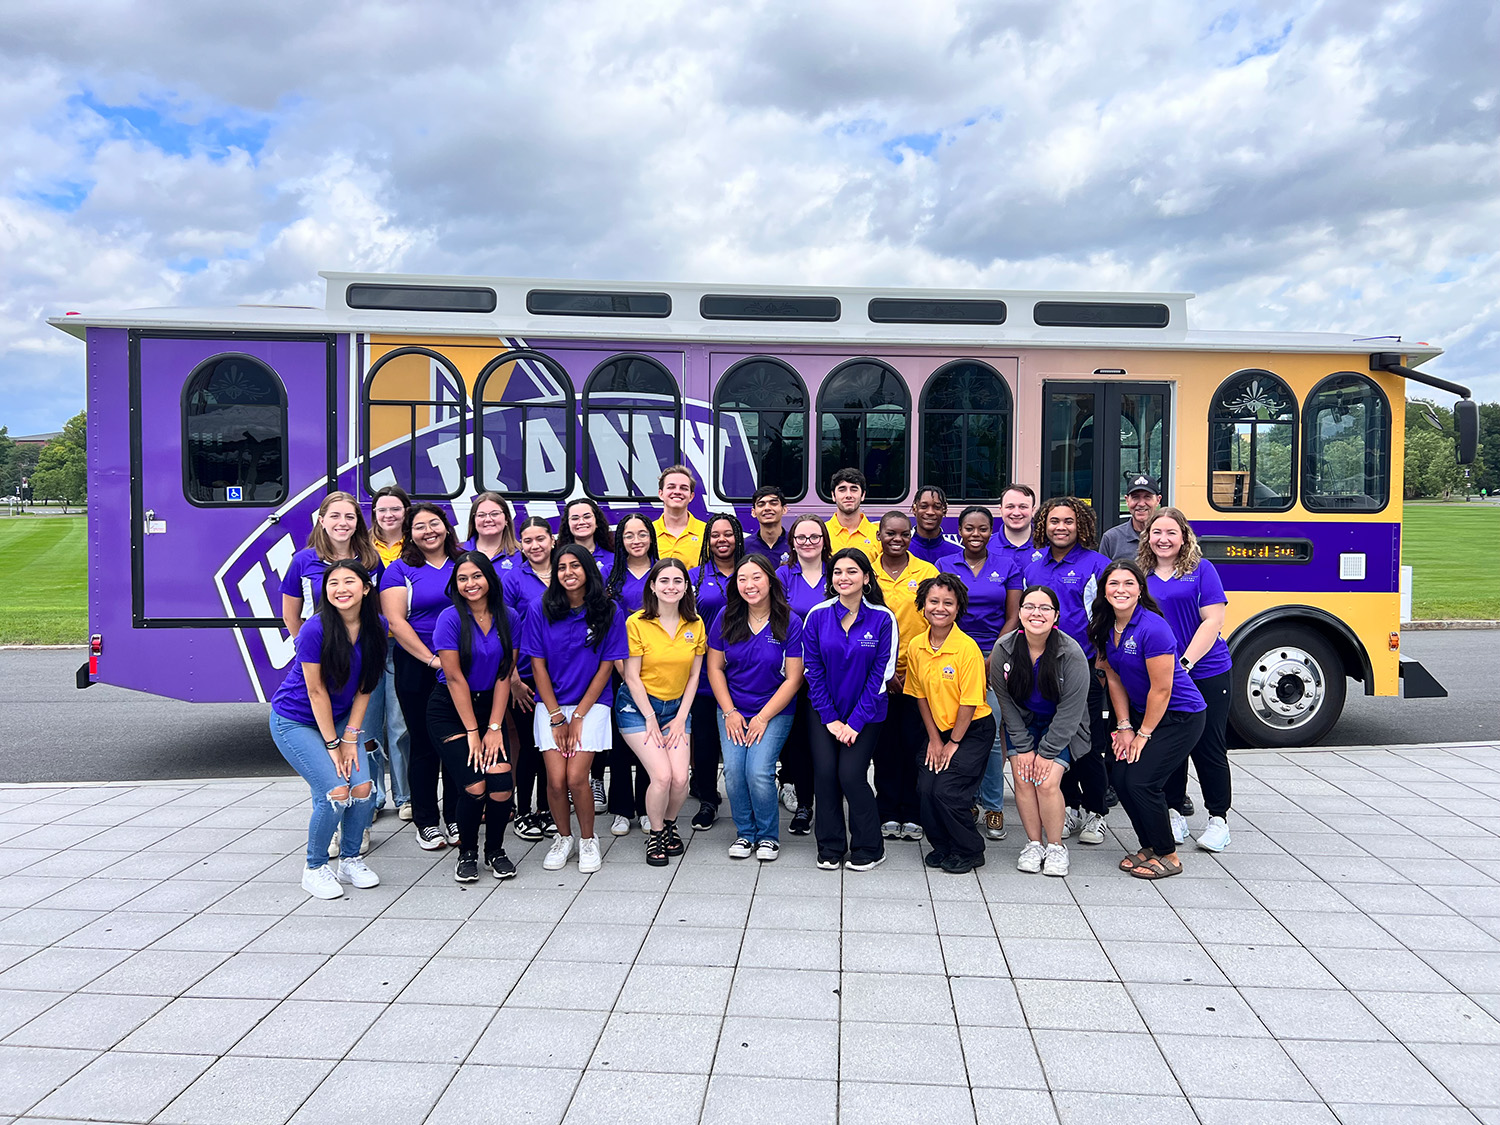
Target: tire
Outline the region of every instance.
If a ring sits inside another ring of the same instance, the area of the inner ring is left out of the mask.
[[[1237,734],[1251,747],[1282,748],[1315,744],[1328,734],[1341,715],[1346,695],[1346,671],[1336,652],[1318,631],[1305,626],[1281,625],[1258,631],[1237,648],[1234,660],[1230,722]]]

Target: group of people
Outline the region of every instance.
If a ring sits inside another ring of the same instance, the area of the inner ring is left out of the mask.
[[[659,476],[660,516],[633,510],[611,527],[592,499],[568,501],[556,527],[536,514],[516,523],[506,498],[491,491],[474,497],[463,542],[445,510],[387,486],[374,494],[368,526],[355,496],[335,491],[321,503],[307,547],[295,555],[282,582],[283,614],[297,654],[272,702],[271,735],[313,795],[303,888],[320,898],[379,883],[364,860],[372,820],[389,797],[423,849],[457,848],[456,880],[517,875],[504,847],[506,827],[525,840],[551,839],[542,867],[600,869],[599,815],[615,837],[643,832],[645,862],[660,867],[685,850],[677,819],[690,796],[698,801],[690,828],[708,830],[720,816],[720,765],[735,832],[730,857],[776,861],[785,804],[792,834],[815,836],[818,868],[867,871],[884,861],[888,840],[927,840],[926,864],[959,875],[985,864],[985,840],[1005,839],[1004,766],[1010,761],[1016,811],[1026,836],[1017,869],[1063,877],[1070,867],[1065,840],[1102,844],[1112,800],[1125,809],[1140,845],[1119,866],[1137,878],[1164,878],[1182,871],[1188,759],[1194,761],[1210,817],[1197,845],[1216,852],[1229,845],[1230,778],[1225,743],[1231,660],[1220,634],[1227,599],[1184,514],[1160,503],[1160,487],[1148,476],[1130,481],[1130,521],[1098,540],[1091,506],[1070,496],[1042,502],[1023,484],[1003,492],[998,530],[991,509],[974,504],[958,513],[956,544],[943,534],[948,502],[937,486],[919,488],[910,511],[865,516],[865,477],[853,468],[832,475],[833,516],[788,515],[782,490],[768,485],[754,493],[748,532],[734,514],[691,515],[696,478],[679,464]]]

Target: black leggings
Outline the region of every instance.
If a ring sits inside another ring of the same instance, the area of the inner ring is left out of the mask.
[[[897,689],[887,692],[887,718],[880,724],[881,732],[874,751],[874,776],[878,814],[881,822],[918,823],[921,815],[917,792],[918,760],[925,753],[926,737],[914,698]]]
[[[985,847],[971,812],[994,745],[996,729],[993,715],[971,720],[946,769],[936,772],[925,764],[925,740],[917,768],[917,782],[923,826],[935,851],[944,858],[952,856],[972,860],[982,859]],[[945,742],[951,733],[950,729],[941,733]]]
[[[417,828],[436,827],[457,821],[459,785],[444,785],[440,810],[438,796],[441,760],[428,731],[427,708],[437,682],[435,672],[398,646],[395,652],[393,670],[397,696],[409,733],[408,778],[414,824]]]
[[[700,692],[692,703],[690,712],[692,723],[691,748],[690,795],[702,802],[717,807],[721,801],[717,780],[721,753],[717,717],[718,706],[713,694]]]
[[[1189,753],[1200,737],[1205,723],[1205,713],[1168,710],[1157,723],[1138,760],[1133,763],[1115,760],[1111,772],[1112,781],[1142,848],[1148,848],[1159,855],[1172,854],[1177,848],[1171,827],[1164,787],[1176,769],[1187,760]],[[1142,714],[1133,711],[1131,718],[1136,731],[1140,729]]]
[[[1207,705],[1204,731],[1190,752],[1209,816],[1226,817],[1232,801],[1231,775],[1227,751],[1227,721],[1230,708],[1232,684],[1232,671],[1195,681]],[[1188,767],[1186,759],[1167,783],[1166,798],[1169,808],[1180,808],[1186,796]]]
[[[503,746],[497,772],[481,772],[470,764],[466,728],[456,709],[446,685],[441,685],[431,694],[427,715],[428,733],[442,760],[445,784],[461,791],[457,814],[461,852],[478,852],[478,828],[482,819],[486,822],[486,857],[503,852],[503,834],[512,806],[513,779],[512,766],[513,746],[502,729]],[[471,703],[482,730],[493,702],[493,691],[472,693]],[[486,792],[477,795],[468,792],[468,787],[483,782]],[[486,810],[486,794],[490,804]]]
[[[853,862],[868,862],[879,858],[884,850],[876,802],[868,777],[873,752],[883,723],[869,723],[860,731],[852,744],[846,746],[831,735],[815,714],[810,719],[809,726],[815,783],[816,803],[814,819],[819,858],[841,859],[847,851]],[[846,836],[845,801],[848,806],[848,823]]]
[[[523,710],[515,704],[513,700],[509,714],[514,730],[516,747],[514,769],[516,782],[515,803],[517,815],[530,815],[535,807],[538,811],[546,809],[545,782],[540,751],[536,746],[533,725],[533,712]],[[522,677],[523,682],[530,688],[537,703],[534,680],[529,677]]]
[[[814,781],[810,734],[810,724],[815,718],[805,682],[797,694],[791,729],[780,758],[780,779],[782,784],[793,786],[799,808],[811,808],[814,804]]]
[[[645,794],[650,780],[647,772],[625,742],[618,727],[614,712],[611,707],[611,721],[612,743],[608,754],[596,754],[595,761],[608,760],[610,778],[608,792],[607,813],[635,820],[645,813]],[[616,687],[617,691],[626,689]]]
[[[1110,734],[1115,722],[1110,715],[1108,695],[1102,672],[1095,671],[1090,684],[1087,707],[1090,726],[1090,752],[1073,762],[1063,775],[1060,787],[1068,808],[1079,808],[1103,816],[1107,814],[1106,794],[1109,784],[1107,764],[1112,757]]]

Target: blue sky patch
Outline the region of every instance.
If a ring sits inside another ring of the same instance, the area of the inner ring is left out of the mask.
[[[901,164],[904,160],[903,148],[925,156],[930,156],[935,150],[942,138],[942,132],[914,133],[893,138],[881,144],[881,150],[888,160],[896,164]]]
[[[76,212],[94,186],[94,181],[60,181],[43,188],[19,192],[19,198],[40,204],[49,209],[64,213]]]
[[[1284,44],[1289,36],[1293,26],[1293,21],[1288,20],[1277,34],[1256,41],[1247,49],[1241,52],[1235,57],[1234,64],[1238,65],[1252,58],[1274,54],[1278,52]]]
[[[198,116],[186,107],[174,105],[164,100],[138,104],[114,106],[103,102],[86,90],[70,99],[71,108],[89,110],[109,123],[112,136],[119,138],[138,138],[165,152],[181,156],[203,153],[222,159],[233,147],[245,151],[254,159],[262,151],[273,123],[272,118],[233,109],[221,113]],[[198,119],[186,120],[190,114]]]

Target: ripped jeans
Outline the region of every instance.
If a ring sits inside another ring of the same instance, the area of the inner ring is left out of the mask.
[[[357,747],[355,765],[348,782],[340,776],[316,726],[297,722],[272,711],[269,722],[272,738],[284,758],[309,785],[311,793],[311,813],[308,832],[307,867],[313,869],[326,865],[328,847],[336,828],[341,828],[341,858],[357,858],[364,833],[373,820],[375,809],[371,775],[363,743]],[[346,795],[339,799],[329,795],[342,790]],[[341,735],[345,724],[339,721],[336,726]]]

